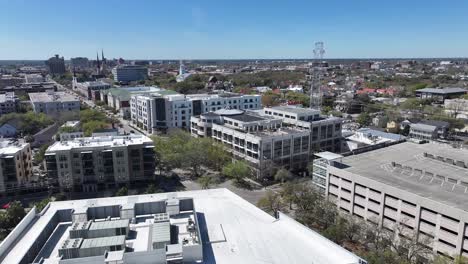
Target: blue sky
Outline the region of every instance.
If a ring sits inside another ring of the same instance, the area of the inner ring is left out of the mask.
[[[48,0],[0,0],[0,59],[44,59],[57,53],[67,58],[79,56],[94,57],[97,50],[104,48],[106,57],[134,59],[205,59],[280,58],[309,58],[313,56],[314,41],[325,41],[326,58],[418,57],[468,57],[468,0],[433,1],[429,0],[375,0],[269,1],[263,0],[237,1],[207,0],[192,1],[152,0],[115,1],[99,0],[62,1]]]

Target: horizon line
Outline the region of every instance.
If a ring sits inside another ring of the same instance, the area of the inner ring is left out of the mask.
[[[188,61],[208,61],[212,60],[217,61],[222,61],[251,60],[324,60],[322,61],[331,60],[386,60],[409,59],[415,60],[430,59],[468,59],[468,57],[461,56],[459,57],[335,57],[318,59],[314,58],[236,58],[218,58],[196,59],[184,58],[162,59],[137,59],[133,58],[131,59],[127,59],[123,58],[124,60],[133,61],[181,61],[179,60]],[[0,59],[0,61],[46,61],[47,58],[43,59]],[[79,56],[71,57],[64,60],[68,61],[72,58],[86,58],[90,60],[94,60],[95,59]],[[120,58],[109,58],[108,59],[117,60]]]

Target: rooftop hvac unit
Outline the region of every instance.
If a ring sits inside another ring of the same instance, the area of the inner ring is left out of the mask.
[[[169,221],[169,217],[168,213],[158,213],[160,214],[155,214],[154,217],[154,223],[166,222]]]
[[[168,199],[166,202],[166,213],[169,215],[178,215],[180,212],[180,203],[179,199],[175,198],[171,199]]]

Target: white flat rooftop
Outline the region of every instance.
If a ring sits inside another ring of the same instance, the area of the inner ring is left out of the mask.
[[[12,139],[0,139],[0,155],[4,156],[5,155],[14,155],[19,151],[23,149],[27,146],[28,143],[21,142],[17,141],[15,141]]]
[[[76,138],[70,141],[56,142],[47,149],[48,153],[56,151],[75,149],[81,148],[84,149],[96,147],[119,147],[124,146],[144,144],[148,144],[153,143],[151,139],[145,136],[141,135],[126,135],[124,136],[102,136],[92,137]]]
[[[28,94],[31,101],[32,102],[41,102],[45,103],[50,102],[78,102],[79,100],[76,96],[63,92],[40,92],[36,93],[30,93]]]
[[[327,160],[334,160],[339,159],[344,157],[342,155],[331,152],[325,151],[326,152],[321,152],[314,154],[314,155]]]
[[[313,231],[298,223],[286,216],[281,214],[279,219],[274,218],[235,194],[226,189],[205,190],[171,193],[170,196],[185,197],[193,198],[194,205],[199,215],[200,230],[202,234],[204,263],[275,263],[282,264],[286,263],[343,264],[359,263],[360,258]],[[18,263],[28,251],[57,210],[79,208],[90,206],[118,205],[163,200],[168,198],[169,193],[160,193],[156,194],[68,201],[52,202],[46,212],[30,224],[0,259],[4,263]]]

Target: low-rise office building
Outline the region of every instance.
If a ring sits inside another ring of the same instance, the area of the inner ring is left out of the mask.
[[[221,93],[219,94],[198,94],[192,95],[170,94],[153,94],[137,96],[133,96],[131,100],[131,108],[132,122],[150,133],[154,133],[158,131],[166,131],[175,128],[189,129],[191,116],[201,115],[200,114],[227,108],[243,110],[252,110],[261,108],[261,96],[257,95],[244,95],[229,93]]]
[[[321,116],[319,110],[287,106],[281,106],[245,112],[237,109],[223,109],[191,117],[191,132],[192,136],[210,137],[227,145],[235,157],[246,159],[255,170],[258,178],[271,177],[279,167],[284,167],[300,173],[307,171],[307,165],[313,156],[313,152],[326,151],[340,152],[342,141],[341,126],[342,120],[338,118]]]
[[[442,103],[447,99],[456,98],[466,94],[467,93],[467,89],[463,88],[424,88],[415,91],[416,95],[417,96],[418,96],[422,99],[431,99]]]
[[[146,67],[144,67],[136,65],[119,65],[112,69],[112,73],[114,77],[114,81],[119,82],[126,83],[134,81],[138,81],[146,79],[148,75],[148,71]]]
[[[184,263],[221,263],[225,264],[246,263],[298,264],[304,263],[339,264],[366,264],[364,260],[280,212],[274,217],[266,213],[227,189],[204,190],[117,197],[51,202],[39,213],[34,206],[21,222],[0,245],[0,263],[44,263],[67,264],[76,263],[99,264],[134,263],[149,264]]]
[[[33,110],[36,113],[43,113],[49,115],[56,116],[66,114],[68,113],[78,115],[80,110],[80,101],[77,97],[72,95],[65,92],[61,92],[47,91],[48,92],[36,93],[29,93],[29,98],[30,98]]]
[[[276,107],[264,108],[260,113],[270,116],[281,118],[286,125],[303,129],[307,129],[310,133],[311,147],[311,152],[329,151],[339,153],[342,151],[342,119],[337,117],[322,116],[319,110],[292,106],[278,106]]]
[[[31,180],[32,176],[32,161],[30,143],[23,143],[13,139],[0,139],[0,194],[4,195],[21,191],[26,190],[32,186]]]
[[[73,90],[77,91],[88,99],[100,100],[100,93],[101,91],[106,90],[111,88],[111,84],[105,82],[101,80],[84,82],[78,82],[76,78],[77,77],[74,77],[72,82],[72,86]],[[97,95],[99,98],[96,98],[96,93]]]
[[[45,167],[52,185],[58,186],[61,189],[72,189],[88,191],[96,191],[107,188],[142,181],[152,180],[154,176],[155,166],[154,146],[152,140],[146,136],[138,135],[125,135],[123,136],[108,136],[77,138],[69,141],[56,142],[47,149],[45,155]]]
[[[389,230],[396,230],[394,225],[400,225],[406,233],[401,235],[410,235],[415,233],[424,240],[428,240],[427,246],[435,252],[453,257],[459,255],[468,256],[468,197],[467,193],[468,183],[468,150],[451,148],[451,146],[437,143],[421,144],[407,142],[347,157],[320,155],[318,159],[314,160],[313,175],[313,181],[331,201],[335,203],[342,212],[351,214],[370,222],[381,225]]]

